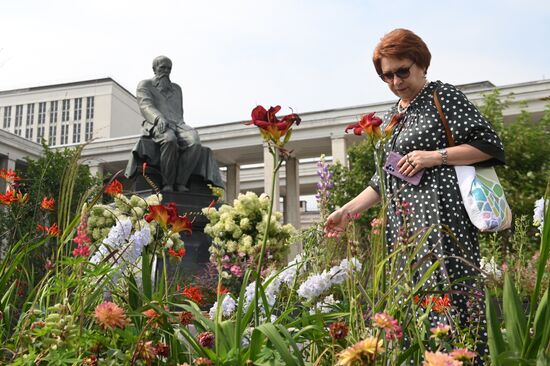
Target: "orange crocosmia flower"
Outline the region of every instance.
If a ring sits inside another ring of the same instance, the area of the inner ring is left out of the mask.
[[[58,227],[56,223],[54,223],[51,227],[39,225],[38,223],[36,228],[38,232],[39,231],[43,232],[45,235],[50,236],[57,236],[59,235],[59,231]]]
[[[220,295],[226,294],[230,294],[232,292],[229,289],[225,288],[220,284],[220,286],[218,288],[217,293]]]
[[[121,183],[116,179],[109,184],[109,185],[105,187],[104,192],[112,196],[122,193],[123,189],[123,187]]]
[[[180,259],[185,256],[186,252],[185,248],[183,247],[176,251],[172,248],[171,247],[168,251],[168,254],[173,257],[179,258]]]
[[[201,304],[203,300],[203,295],[201,290],[197,287],[190,286],[186,286],[182,292],[181,291],[181,295],[190,300],[198,304]]]
[[[53,210],[55,202],[54,198],[53,197],[47,198],[48,197],[43,197],[40,207],[41,209],[48,210]]]
[[[3,168],[0,171],[0,179],[2,179],[6,181],[8,183],[13,183],[21,180],[21,178],[17,176],[17,173],[11,169],[5,170],[7,169]]]
[[[434,304],[433,306],[433,310],[438,313],[443,313],[447,311],[451,308],[451,302],[449,297],[446,293],[443,297],[437,298],[436,298],[432,300]]]

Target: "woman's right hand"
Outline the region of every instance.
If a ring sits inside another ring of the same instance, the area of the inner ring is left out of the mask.
[[[329,215],[325,223],[324,228],[324,232],[327,237],[340,237],[345,230],[350,220],[349,215],[346,211],[340,208]]]

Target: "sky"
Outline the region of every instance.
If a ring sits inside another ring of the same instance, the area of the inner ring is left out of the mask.
[[[395,28],[409,28],[425,40],[432,54],[432,63],[428,71],[428,79],[460,84],[489,80],[498,86],[550,78],[550,1],[544,0],[383,1],[357,0],[183,0],[176,1],[108,0],[81,1],[74,0],[4,1],[0,15],[0,90],[4,90],[110,77],[134,94],[138,81],[152,77],[151,61],[158,55],[166,55],[173,60],[172,80],[182,86],[186,122],[194,127],[247,120],[255,105],[282,105],[282,113],[293,111],[301,113],[394,100],[394,96],[376,74],[371,59],[373,49],[384,34]]]

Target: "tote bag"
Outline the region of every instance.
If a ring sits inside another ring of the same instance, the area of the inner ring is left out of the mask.
[[[482,232],[495,232],[510,228],[512,221],[512,212],[506,200],[502,186],[493,167],[454,166],[456,173],[461,194],[466,211],[472,223]],[[446,118],[443,112],[437,93],[437,88],[433,94],[435,104],[445,129],[446,134],[449,147],[456,146]]]

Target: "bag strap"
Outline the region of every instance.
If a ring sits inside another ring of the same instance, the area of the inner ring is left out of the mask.
[[[452,133],[449,127],[447,119],[442,109],[442,107],[439,98],[437,94],[438,89],[436,88],[435,87],[433,94],[435,104],[439,114],[441,120],[444,126],[448,144],[449,148],[455,146],[455,144],[454,140],[452,136]]]

